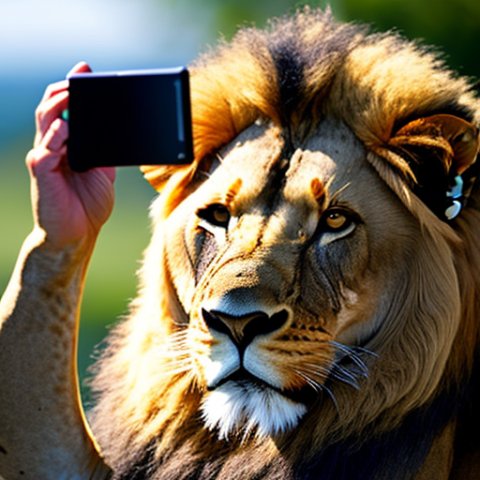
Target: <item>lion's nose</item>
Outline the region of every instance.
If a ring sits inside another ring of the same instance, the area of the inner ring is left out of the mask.
[[[281,329],[286,325],[289,319],[289,313],[285,308],[271,315],[264,312],[258,311],[238,316],[231,315],[217,310],[208,311],[202,308],[202,314],[205,322],[208,328],[228,335],[237,346],[242,350],[246,348],[252,341],[255,337],[272,333]]]

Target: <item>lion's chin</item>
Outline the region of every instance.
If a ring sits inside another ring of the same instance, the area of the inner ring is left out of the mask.
[[[273,389],[265,386],[246,381],[235,381],[231,380],[208,393],[203,401],[201,409],[204,422],[209,429],[217,432],[219,439],[226,439],[233,436],[239,436],[245,439],[251,435],[262,438],[275,435],[293,429],[307,410],[305,405],[290,399]]]

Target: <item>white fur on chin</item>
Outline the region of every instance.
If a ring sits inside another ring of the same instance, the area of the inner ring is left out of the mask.
[[[292,401],[274,390],[267,387],[263,387],[249,383],[230,381],[208,393],[202,404],[202,416],[207,427],[211,430],[217,430],[220,439],[226,439],[233,434],[246,436],[252,432],[258,437],[265,437],[287,431],[295,427],[307,410],[303,404]]]

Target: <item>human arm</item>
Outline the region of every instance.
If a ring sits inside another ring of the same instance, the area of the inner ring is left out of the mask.
[[[9,284],[0,302],[0,476],[7,478],[40,478],[44,479],[79,478],[107,478],[109,470],[103,462],[85,421],[79,395],[76,362],[79,308],[85,275],[98,233],[112,210],[114,198],[113,188],[114,170],[107,168],[97,169],[82,173],[74,173],[67,167],[65,142],[68,135],[68,124],[58,118],[68,104],[68,84],[65,80],[49,87],[36,112],[36,135],[33,148],[27,156],[27,165],[30,175],[34,226],[22,248]],[[79,64],[74,71],[89,71],[87,64]]]

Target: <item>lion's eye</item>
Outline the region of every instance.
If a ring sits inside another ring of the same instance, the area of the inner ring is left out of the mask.
[[[327,210],[323,215],[319,226],[320,235],[319,240],[321,245],[326,245],[330,243],[346,237],[355,231],[356,227],[362,222],[359,216],[354,212],[348,209],[335,207]]]
[[[327,214],[325,218],[325,223],[328,228],[335,231],[344,228],[349,222],[349,218],[343,213],[338,211],[334,211]]]
[[[332,209],[326,211],[323,217],[323,224],[324,230],[332,232],[339,232],[348,230],[355,225],[355,219],[354,215],[342,209]]]
[[[224,205],[220,204],[213,204],[209,206],[198,210],[197,213],[198,217],[206,221],[212,225],[224,228],[227,228],[230,220],[230,213],[228,209]]]

